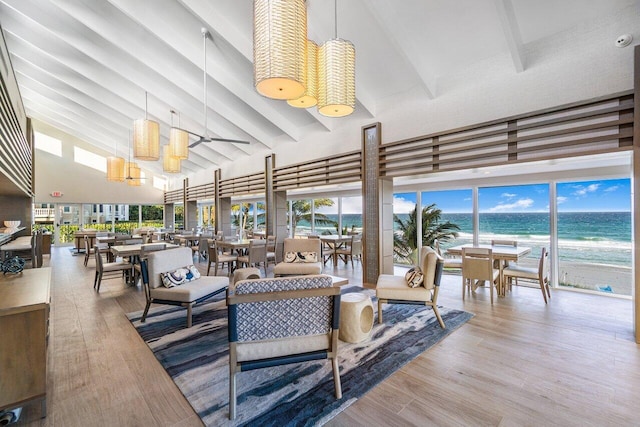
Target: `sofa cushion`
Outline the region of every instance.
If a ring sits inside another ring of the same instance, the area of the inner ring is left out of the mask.
[[[306,251],[304,252],[287,252],[285,255],[284,262],[293,263],[313,263],[318,262],[317,252],[310,252]]]
[[[225,288],[228,287],[229,281],[228,277],[216,276],[204,276],[199,279],[189,282],[182,285],[169,288],[162,286],[154,289],[150,289],[150,296],[155,299],[167,300],[188,303],[192,302]]]
[[[431,292],[426,289],[422,286],[412,288],[408,286],[404,277],[385,274],[381,274],[378,278],[376,289],[376,296],[381,299],[405,300],[410,301],[431,301]]]
[[[275,276],[284,275],[302,275],[321,274],[322,270],[322,263],[319,262],[315,263],[292,263],[282,262],[275,265],[273,271]]]
[[[409,269],[405,275],[405,279],[408,286],[412,288],[418,287],[418,286],[422,285],[424,277],[421,269],[417,267],[412,267],[414,268]]]
[[[200,273],[197,268],[193,265],[189,265],[187,266],[178,268],[174,270],[160,273],[162,282],[165,287],[170,288],[174,287],[200,278]]]

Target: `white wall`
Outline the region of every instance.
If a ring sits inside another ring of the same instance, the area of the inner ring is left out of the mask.
[[[422,88],[417,87],[409,92],[377,102],[374,118],[359,109],[350,117],[329,120],[333,129],[330,133],[316,127],[310,127],[301,141],[277,144],[275,149],[277,165],[284,165],[361,149],[361,127],[377,121],[381,122],[383,143],[456,128],[617,93],[633,89],[633,49],[640,40],[637,6],[635,4],[614,15],[596,21],[581,23],[579,27],[524,46],[523,53],[525,70],[517,74],[508,55],[497,57],[469,68],[462,73],[438,78],[435,99],[427,99]],[[250,158],[225,163],[221,165],[223,179],[264,171],[264,157],[272,150],[260,149]],[[635,29],[633,45],[621,49],[614,46],[614,42],[617,36]],[[189,178],[191,186],[213,181],[212,169]]]
[[[107,157],[110,153],[100,152],[96,147],[56,129],[44,123],[33,120],[34,132],[42,133],[61,140],[63,157],[59,157],[40,150],[35,150],[35,203],[104,203],[127,204],[164,204],[163,191],[153,187],[151,179],[145,180],[141,186],[137,187],[130,186],[123,182],[107,182],[105,173],[74,162],[73,157],[74,145]],[[63,193],[63,197],[51,197],[52,191],[59,191]]]

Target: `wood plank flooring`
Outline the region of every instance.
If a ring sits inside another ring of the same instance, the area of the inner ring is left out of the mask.
[[[460,276],[446,275],[441,288],[439,304],[475,313],[475,317],[440,343],[397,371],[357,402],[329,422],[330,426],[468,425],[476,426],[557,425],[631,426],[639,424],[637,406],[640,399],[640,349],[633,340],[631,300],[554,290],[550,302],[546,307],[538,289],[517,287],[505,298],[500,298],[491,306],[486,289],[480,289],[462,302]],[[53,248],[52,258],[44,263],[53,267],[51,323],[48,359],[48,416],[40,420],[38,403],[25,406],[19,425],[48,426],[201,426],[199,418],[127,320],[125,313],[144,309],[144,294],[140,288],[127,287],[119,278],[104,280],[99,295],[93,289],[93,260],[84,268],[82,256],[72,256],[68,248]],[[349,277],[352,283],[361,283],[361,267],[356,261],[355,269],[340,262],[339,268],[327,267],[326,273]],[[206,262],[197,265],[205,273]]]

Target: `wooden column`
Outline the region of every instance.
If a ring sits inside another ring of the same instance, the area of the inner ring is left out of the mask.
[[[380,178],[379,147],[381,143],[381,123],[375,123],[362,128],[362,188],[363,242],[363,283],[375,284],[380,273],[393,272],[393,179]]]
[[[640,301],[638,297],[640,294],[640,252],[637,247],[640,240],[640,133],[640,44],[634,47],[634,119],[633,142],[632,177],[632,225],[634,246],[633,247],[633,264],[632,268],[634,281],[634,323],[635,339],[637,343],[640,343]]]
[[[215,193],[215,228],[216,232],[221,231],[223,232],[225,236],[231,236],[231,197],[220,197],[220,191],[221,171],[219,168],[215,173],[214,179]]]
[[[175,225],[175,204],[173,203],[166,203],[164,206],[163,218],[164,228],[167,229],[173,229]]]
[[[273,172],[276,166],[276,154],[271,154],[265,157],[265,178],[266,216],[267,235],[276,235],[276,262],[282,261],[283,243],[285,238],[288,237],[287,222],[288,207],[287,200],[287,195],[286,191],[274,191],[273,176]]]

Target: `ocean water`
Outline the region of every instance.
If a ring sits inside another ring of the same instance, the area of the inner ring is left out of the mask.
[[[560,212],[558,216],[558,253],[560,261],[614,265],[630,267],[632,247],[631,234],[631,212]],[[541,247],[549,248],[549,238],[550,230],[548,213],[480,213],[480,242],[488,243],[493,239],[517,240],[519,245],[532,247],[532,257],[539,256]],[[441,244],[443,248],[472,241],[473,227],[471,214],[455,213],[442,213],[442,219],[456,224],[461,228],[457,241]],[[350,230],[353,225],[357,229],[362,227],[362,216],[358,214],[344,214],[342,220],[342,225]],[[337,232],[336,227],[316,226],[316,231],[321,233],[325,231],[332,233]],[[297,232],[305,232],[310,230],[309,223],[300,223]],[[337,215],[326,215],[337,223]],[[408,215],[400,214],[400,218],[407,219]]]

